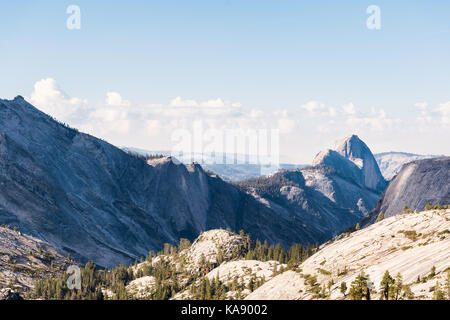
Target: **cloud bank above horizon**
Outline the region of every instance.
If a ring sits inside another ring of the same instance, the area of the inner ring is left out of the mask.
[[[106,91],[104,101],[90,101],[81,97],[73,97],[66,93],[53,78],[45,78],[35,82],[33,90],[27,100],[42,111],[65,123],[82,131],[106,140],[116,146],[133,147],[149,150],[170,150],[175,143],[171,138],[173,132],[180,128],[191,130],[194,121],[201,120],[207,129],[221,130],[234,129],[246,130],[279,129],[281,161],[297,163],[311,163],[316,153],[329,146],[335,139],[353,133],[358,134],[369,146],[373,152],[396,151],[431,154],[448,154],[449,150],[435,140],[437,136],[450,136],[450,101],[431,106],[427,101],[417,102],[411,109],[411,113],[404,117],[395,116],[382,108],[373,106],[364,112],[352,102],[342,105],[330,105],[317,101],[308,101],[298,104],[296,108],[274,108],[270,111],[246,106],[239,102],[220,97],[204,100],[188,97],[176,96],[165,104],[136,104],[124,97],[118,91]]]

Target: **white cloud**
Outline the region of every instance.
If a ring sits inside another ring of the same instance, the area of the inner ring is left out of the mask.
[[[87,105],[87,101],[79,98],[71,98],[61,90],[54,79],[50,78],[46,78],[38,81],[34,84],[34,89],[29,99],[31,103],[42,111],[61,121],[67,122],[73,120],[74,117],[77,117],[77,113]]]
[[[114,106],[129,106],[132,104],[128,101],[123,99],[119,93],[115,92],[107,92],[106,95],[107,96],[105,101],[107,105]]]
[[[148,120],[146,121],[147,127],[147,131],[150,136],[158,136],[158,134],[160,134],[163,128],[161,121],[152,119],[153,120]]]
[[[360,116],[354,115],[350,116],[347,120],[347,124],[348,124],[356,128],[367,128],[371,130],[378,131],[383,131],[383,130],[401,122],[399,119],[395,119],[387,117],[387,115],[384,109],[377,110],[373,108],[370,113],[365,115],[358,115]]]
[[[321,124],[317,126],[316,129],[319,133],[323,133],[322,134],[331,132],[330,126],[326,125],[323,125]]]
[[[416,119],[419,123],[420,125],[418,129],[422,132],[425,128],[425,126],[432,122],[432,117],[428,111],[428,102],[419,102],[413,105],[420,110],[420,115],[416,117]]]
[[[250,113],[250,117],[255,118],[260,118],[264,116],[265,115],[264,111],[256,109],[252,109]]]
[[[334,107],[330,107],[329,106],[327,115],[331,117],[333,117],[337,116],[337,112],[335,108]]]
[[[441,118],[442,119],[440,119],[443,124],[450,124],[450,101],[448,102],[439,104],[437,108],[434,111],[440,114]]]
[[[307,111],[311,116],[320,116],[333,117],[337,116],[337,113],[336,108],[332,107],[326,107],[325,104],[315,101],[310,101],[306,103],[302,105],[301,104],[301,109],[303,109]]]
[[[201,103],[202,108],[203,107],[220,108],[225,106],[225,105],[224,101],[220,98],[216,98],[218,99],[209,100],[205,102]]]
[[[414,106],[420,109],[421,110],[426,110],[428,106],[428,102],[419,102],[414,105]]]
[[[438,121],[445,126],[450,123],[450,101],[448,102],[438,104],[436,108],[432,109],[427,102],[420,102],[413,105],[419,109],[420,113],[416,118],[421,126],[420,128],[423,132],[429,125],[434,124],[435,126]]]
[[[176,97],[171,101],[169,105],[173,107],[198,107],[198,103],[194,100],[184,100],[180,97]]]
[[[293,132],[296,126],[296,124],[295,120],[287,118],[280,118],[282,119],[278,119],[277,124],[278,128],[282,134],[287,134]]]
[[[288,111],[285,109],[281,110],[276,110],[271,113],[276,117],[287,117],[288,115]]]
[[[48,78],[37,81],[28,100],[41,110],[74,127],[104,139],[116,145],[138,147],[151,150],[170,150],[174,142],[169,139],[174,130],[183,128],[191,131],[193,121],[201,119],[208,128],[217,130],[238,129],[278,129],[283,136],[280,140],[280,147],[285,149],[284,154],[294,152],[306,154],[310,151],[292,150],[292,145],[302,140],[304,144],[311,144],[308,150],[316,152],[313,142],[322,139],[332,140],[339,136],[354,132],[361,134],[388,137],[395,131],[413,135],[422,130],[432,131],[438,126],[445,131],[450,121],[450,101],[433,107],[425,102],[415,103],[418,122],[396,120],[383,109],[362,110],[352,103],[338,106],[329,106],[317,101],[310,101],[293,110],[281,109],[264,110],[257,108],[245,108],[238,102],[233,102],[223,98],[199,100],[183,99],[179,96],[162,104],[136,104],[123,98],[119,92],[112,91],[106,92],[105,99],[97,102],[88,102],[84,99],[69,96],[61,90],[54,79]],[[311,117],[304,117],[305,113]]]
[[[343,111],[345,114],[352,115],[356,114],[356,111],[353,103],[349,103],[349,104],[342,106]]]
[[[318,114],[319,111],[324,109],[325,107],[325,105],[316,101],[310,101],[306,103],[302,105],[301,104],[301,108],[307,111],[312,115],[314,115]]]
[[[54,79],[48,78],[36,82],[29,101],[43,111],[83,131],[104,139],[116,145],[138,146],[151,149],[170,149],[170,137],[173,130],[181,128],[192,129],[192,124],[195,120],[202,119],[209,127],[221,130],[232,129],[264,129],[280,126],[283,131],[288,131],[292,127],[291,120],[283,119],[278,123],[278,118],[284,117],[285,113],[281,113],[276,117],[261,110],[254,109],[245,112],[240,102],[231,102],[221,98],[212,99],[201,102],[191,99],[183,99],[179,96],[171,100],[166,104],[155,104],[137,105],[123,98],[119,92],[113,91],[106,92],[104,101],[94,102],[88,102],[84,99],[70,97],[61,90]]]

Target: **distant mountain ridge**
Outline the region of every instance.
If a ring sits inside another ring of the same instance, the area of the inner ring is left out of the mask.
[[[223,179],[227,181],[234,182],[253,178],[273,173],[281,169],[291,170],[304,168],[308,165],[306,164],[279,163],[279,167],[264,167],[258,164],[249,163],[248,158],[250,156],[243,154],[234,154],[219,153],[216,158],[221,160],[218,164],[209,154],[193,153],[194,158],[205,170],[213,172],[218,175]],[[122,149],[127,152],[134,153],[145,156],[148,155],[156,155],[171,156],[171,151],[153,151],[136,148],[123,147]],[[186,165],[192,163],[192,155],[184,155],[183,157],[175,157]],[[225,158],[231,163],[226,163],[222,160]],[[179,152],[173,152],[176,154]]]
[[[399,172],[403,165],[415,160],[426,159],[431,158],[446,157],[443,155],[422,155],[403,152],[386,152],[380,153],[374,155],[380,169],[383,175],[386,180],[390,180]]]

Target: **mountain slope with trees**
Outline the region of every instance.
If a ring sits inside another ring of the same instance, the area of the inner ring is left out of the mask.
[[[342,234],[332,242],[322,245],[318,252],[299,265],[298,269],[285,272],[264,284],[247,297],[247,299],[374,299],[417,299],[450,298],[447,291],[450,287],[450,209],[438,209],[421,212],[407,213],[384,219],[362,230]]]
[[[160,250],[165,243],[177,244],[180,238],[195,239],[202,231],[222,227],[237,231],[243,229],[254,237],[273,243],[281,243],[285,248],[294,242],[307,243],[322,240],[323,234],[317,229],[305,230],[301,222],[282,216],[232,185],[213,175],[208,174],[197,164],[184,165],[169,157],[143,158],[126,152],[90,135],[81,133],[58,122],[35,108],[21,97],[11,100],[0,100],[0,223],[18,227],[21,231],[47,241],[65,255],[70,254],[77,261],[84,263],[90,260],[103,267],[110,267],[129,263],[153,250]]]

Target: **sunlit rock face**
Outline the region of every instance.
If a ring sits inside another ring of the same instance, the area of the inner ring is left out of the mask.
[[[373,189],[379,191],[383,191],[387,184],[372,153],[366,144],[356,135],[352,135],[336,141],[332,149],[347,159],[353,162],[357,167],[361,169],[362,175],[362,181],[367,188]]]
[[[375,222],[379,214],[383,213],[385,217],[390,217],[402,213],[404,206],[412,210],[423,210],[427,202],[431,202],[434,205],[438,204],[445,205],[450,204],[450,157],[444,157],[440,158],[417,160],[404,165],[398,174],[391,180],[382,197],[368,218],[363,220],[363,224],[366,225]]]
[[[353,135],[337,141],[332,149],[327,149],[318,153],[310,167],[290,171],[283,170],[271,175],[236,183],[244,190],[272,209],[278,212],[280,216],[291,217],[301,222],[307,231],[319,234],[318,240],[330,239],[341,231],[355,224],[362,218],[368,215],[375,206],[380,197],[386,183],[370,150],[357,136]]]

